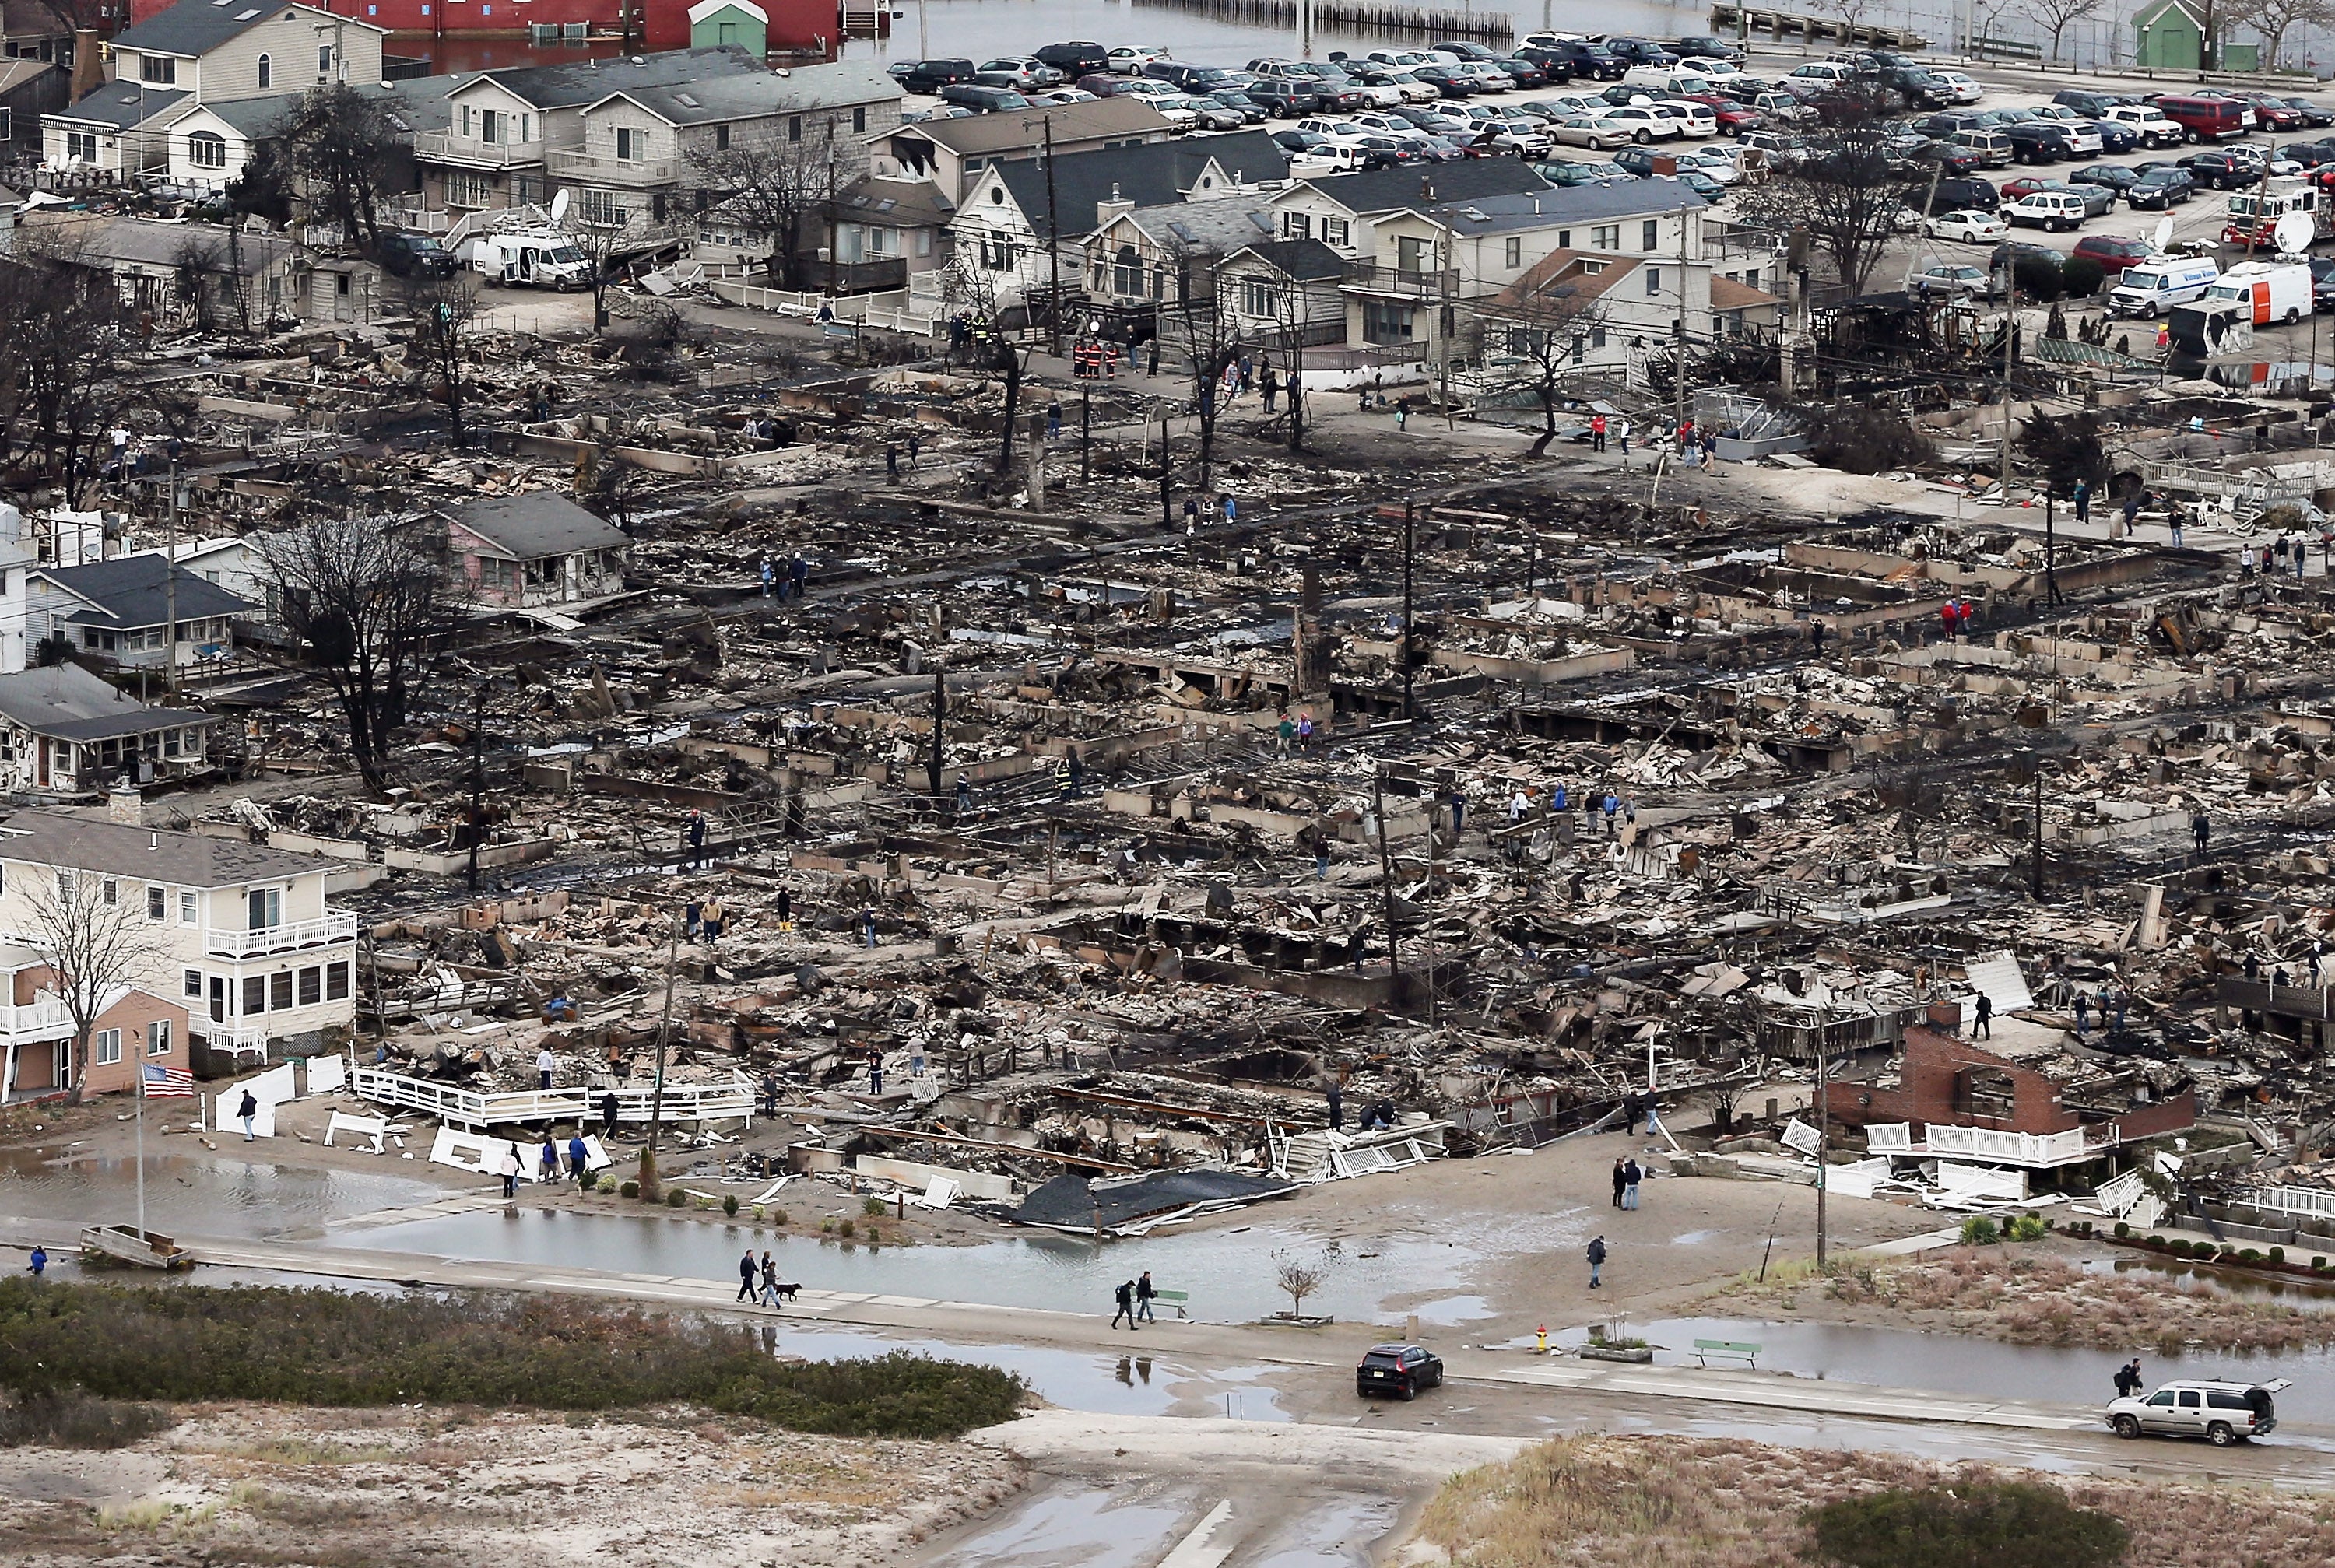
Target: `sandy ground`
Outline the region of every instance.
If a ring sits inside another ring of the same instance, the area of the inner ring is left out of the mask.
[[[194,1411],[184,1424],[123,1454],[0,1451],[0,1559],[27,1568],[70,1564],[250,1563],[377,1564],[591,1562],[615,1568],[848,1567],[893,1562],[921,1541],[1011,1496],[1023,1483],[1023,1464],[993,1446],[831,1439],[702,1420],[687,1413],[616,1417],[309,1410],[255,1405]]]

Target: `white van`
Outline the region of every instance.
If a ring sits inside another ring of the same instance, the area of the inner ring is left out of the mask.
[[[1655,98],[1678,97],[1710,93],[1717,90],[1707,77],[1670,66],[1633,65],[1621,79],[1623,85],[1643,90]]]
[[[505,286],[547,287],[562,293],[589,285],[590,265],[571,235],[555,230],[486,234],[470,242],[470,260],[489,288]]]
[[[2118,286],[2108,293],[2107,310],[2113,315],[2140,317],[2162,315],[2175,305],[2191,303],[2202,297],[2221,275],[2217,262],[2210,257],[2180,257],[2158,256],[2127,266]]]
[[[2227,270],[2205,288],[2203,300],[2209,305],[2224,300],[2250,308],[2252,324],[2260,326],[2276,322],[2291,324],[2311,315],[2313,309],[2313,283],[2309,266],[2303,263],[2252,262],[2241,264]]]

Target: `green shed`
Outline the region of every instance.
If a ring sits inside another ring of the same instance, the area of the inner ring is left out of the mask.
[[[758,58],[768,53],[768,13],[751,0],[700,0],[688,10],[691,48],[737,46]]]
[[[2224,42],[2210,66],[2206,57],[2206,21],[2204,14],[2189,0],[2151,0],[2134,13],[2132,20],[2135,32],[2134,63],[2139,67],[2177,71],[2194,71],[2209,68],[2237,73],[2258,69],[2259,44]]]

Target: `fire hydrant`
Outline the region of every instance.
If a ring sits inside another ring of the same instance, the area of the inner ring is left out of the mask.
[[[1539,1353],[1545,1354],[1548,1350],[1547,1332],[1546,1326],[1543,1325],[1536,1328],[1536,1349]]]

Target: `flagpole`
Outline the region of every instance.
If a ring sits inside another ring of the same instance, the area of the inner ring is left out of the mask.
[[[143,1172],[143,1106],[145,1099],[146,1062],[143,1052],[143,1042],[140,1041],[140,1054],[137,1065],[136,1142],[137,1170],[136,1178],[137,1209],[137,1228],[142,1243],[147,1231]]]

